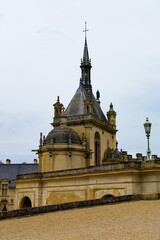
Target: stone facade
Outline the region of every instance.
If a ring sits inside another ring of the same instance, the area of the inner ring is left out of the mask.
[[[15,208],[18,209],[28,207],[35,207],[55,204],[104,198],[106,196],[111,195],[115,197],[130,195],[141,195],[142,198],[150,198],[154,199],[158,198],[160,191],[160,159],[155,156],[154,161],[146,161],[143,155],[137,153],[137,158],[133,159],[131,155],[127,155],[126,151],[118,151],[116,139],[116,113],[111,102],[107,116],[104,115],[100,105],[100,94],[98,90],[96,99],[92,93],[91,76],[90,72],[91,68],[91,61],[88,53],[87,40],[85,39],[84,53],[81,63],[82,77],[81,75],[80,84],[76,92],[65,111],[65,109],[58,96],[57,101],[54,105],[54,116],[52,126],[55,128],[45,137],[40,134],[40,143],[39,147],[36,151],[39,157],[39,172],[32,174],[18,175],[15,181],[16,187]]]
[[[0,211],[14,210],[15,206],[15,189],[14,187],[10,187],[9,184],[9,180],[7,179],[3,179],[1,180],[0,197]]]
[[[150,161],[146,162],[135,159],[134,160],[104,165],[85,168],[53,172],[39,173],[21,175],[17,176],[16,185],[17,185],[16,192],[17,196],[16,209],[22,208],[21,202],[27,195],[30,199],[33,207],[69,202],[76,201],[80,201],[103,198],[107,195],[117,196],[134,195],[141,195],[143,199],[157,199],[160,192],[160,160]]]
[[[38,172],[38,166],[36,158],[34,161],[34,164],[28,164],[24,163],[18,164],[12,164],[10,160],[8,159],[7,159],[5,164],[1,162],[0,165],[0,212],[3,211],[14,210],[16,203],[15,205],[16,199],[15,201],[16,193],[16,185],[13,181],[16,179],[16,175],[18,174]]]

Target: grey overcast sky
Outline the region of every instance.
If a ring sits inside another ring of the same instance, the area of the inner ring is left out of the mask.
[[[152,154],[160,154],[159,134],[160,130],[160,7],[160,0],[58,0],[0,0],[0,121],[0,160],[4,162],[8,157],[13,163],[20,162],[32,162],[37,156],[30,150],[38,148],[40,131],[47,135],[52,128],[51,124],[53,117],[53,106],[59,94],[62,103],[67,106],[79,85],[80,71],[79,67],[84,45],[84,22],[87,21],[89,30],[88,37],[89,54],[92,62],[92,84],[94,94],[98,88],[101,94],[101,106],[106,115],[111,101],[117,114],[117,139],[119,143],[118,147],[134,155],[138,152],[146,155],[146,140],[143,125],[147,116],[152,123],[151,142]]]

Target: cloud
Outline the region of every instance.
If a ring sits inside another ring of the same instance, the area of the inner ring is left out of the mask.
[[[60,32],[56,30],[49,27],[42,27],[38,29],[37,32],[38,33],[44,33],[58,35],[60,34]]]
[[[0,19],[1,21],[4,17],[4,14],[2,13],[0,13]]]
[[[87,20],[90,30],[88,36],[88,45],[93,67],[92,76],[93,92],[99,89],[101,93],[101,105],[104,110],[108,110],[111,101],[117,113],[117,122],[119,147],[134,153],[147,150],[143,124],[147,115],[152,123],[152,144],[154,153],[160,154],[159,141],[159,135],[160,103],[159,93],[160,85],[160,27],[159,2],[146,0],[144,5],[142,1],[108,1],[93,1],[92,8],[89,1],[67,1],[39,1],[39,7],[37,8],[36,0],[29,4],[22,0],[22,4],[14,3],[9,5],[1,4],[0,15],[0,25],[4,24],[0,45],[1,59],[0,63],[1,69],[0,74],[1,84],[0,107],[0,159],[10,158],[15,162],[29,161],[32,157],[30,150],[37,147],[39,140],[39,132],[49,133],[51,127],[49,123],[53,116],[52,103],[59,94],[66,108],[76,90],[80,77],[79,60],[82,54],[84,41],[83,31],[84,27],[84,21]],[[20,30],[23,25],[23,35]],[[4,15],[2,9],[5,9]]]

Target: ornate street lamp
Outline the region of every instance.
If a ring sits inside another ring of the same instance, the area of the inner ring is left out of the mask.
[[[147,138],[147,143],[148,147],[147,152],[147,159],[145,160],[152,160],[150,147],[149,146],[149,140],[151,129],[151,124],[148,119],[149,118],[146,118],[146,122],[144,123],[144,127]]]

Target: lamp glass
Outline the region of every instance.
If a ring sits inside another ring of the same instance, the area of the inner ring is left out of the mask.
[[[146,134],[150,134],[151,130],[151,124],[148,120],[148,118],[146,118],[146,122],[144,124],[145,132]]]

